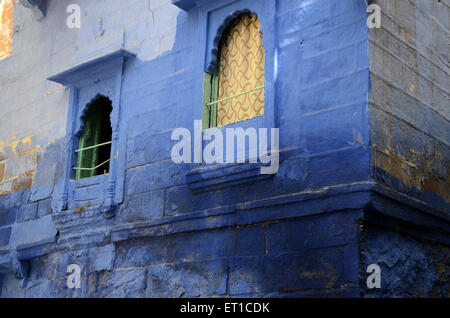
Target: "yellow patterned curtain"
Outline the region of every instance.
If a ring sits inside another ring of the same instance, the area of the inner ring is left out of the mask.
[[[264,74],[265,56],[264,49],[262,45],[262,35],[260,32],[260,23],[255,14],[246,13],[239,16],[231,22],[221,41],[220,67],[218,101],[225,98],[264,86]],[[218,103],[217,108],[217,126],[221,126],[243,120],[252,118],[264,114],[264,89],[260,89],[250,93]]]
[[[12,54],[12,49],[13,27],[13,12],[14,0],[0,0],[0,60]]]

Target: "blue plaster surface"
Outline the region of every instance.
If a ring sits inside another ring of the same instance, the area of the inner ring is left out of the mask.
[[[1,78],[11,82],[16,73],[23,74],[22,62],[34,71],[21,83],[27,91],[15,104],[17,93],[0,85],[0,111],[9,121],[0,125],[0,137],[33,135],[31,143],[41,145],[37,158],[35,178],[31,187],[0,196],[0,253],[18,250],[19,257],[30,264],[27,286],[23,288],[10,269],[0,273],[3,280],[1,297],[155,297],[260,296],[381,296],[398,295],[410,288],[411,282],[396,279],[404,276],[406,269],[389,271],[390,287],[378,293],[367,293],[362,269],[369,261],[386,263],[388,258],[417,254],[405,262],[407,270],[423,271],[421,296],[447,296],[449,278],[440,270],[449,266],[438,256],[450,229],[447,216],[416,218],[408,217],[408,211],[424,209],[395,191],[376,186],[372,178],[368,100],[370,78],[365,0],[285,0],[199,1],[141,0],[125,4],[117,0],[107,2],[63,0],[50,2],[44,23],[34,22],[28,10],[17,6],[14,19],[21,28],[15,36],[14,56],[0,62]],[[183,127],[193,130],[193,121],[201,119],[204,71],[209,69],[214,58],[218,33],[232,15],[242,10],[260,13],[266,53],[266,99],[264,116],[251,122],[264,127],[280,127],[280,168],[275,175],[257,179],[250,165],[231,165],[222,170],[197,164],[175,164],[170,159],[171,133],[174,128]],[[110,97],[115,108],[117,151],[111,175],[74,182],[70,180],[71,153],[84,108],[98,92]],[[427,241],[426,250],[411,237],[380,230],[362,238],[359,223],[370,207],[371,212],[407,222],[426,220]],[[78,3],[84,12],[81,30],[68,30],[65,25],[65,8],[70,3]],[[67,267],[76,263],[83,269],[81,289],[67,289]],[[401,250],[387,255],[383,246],[394,234]],[[373,193],[380,193],[389,204],[375,204]],[[112,202],[105,218],[103,207],[112,191]],[[55,74],[68,87],[46,80]],[[18,121],[17,102],[23,110],[21,124],[11,124]],[[117,63],[120,50],[133,52]],[[436,256],[425,262],[426,252]],[[387,211],[386,206],[399,206],[403,207]]]

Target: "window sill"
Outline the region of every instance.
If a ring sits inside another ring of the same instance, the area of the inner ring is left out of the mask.
[[[70,180],[69,185],[70,190],[69,204],[68,209],[78,209],[83,207],[92,206],[98,206],[103,204],[103,193],[105,188],[108,181],[108,174],[104,174],[78,180]]]
[[[95,178],[105,176],[109,174],[110,173],[106,173],[104,174],[98,175],[91,177],[84,178],[80,179],[70,179],[71,184],[72,183],[76,183],[80,182],[78,183],[87,182],[85,183],[89,184],[91,183],[87,180],[91,180]]]
[[[204,164],[200,167],[187,173],[186,178],[188,186],[192,192],[196,194],[225,188],[241,184],[249,184],[272,177],[274,175],[268,174],[261,174],[262,163],[251,163],[247,162],[245,163]],[[224,147],[226,143],[226,129],[234,129],[241,128],[245,130],[249,128],[255,128],[258,135],[258,129],[264,127],[264,114],[260,116],[219,127],[211,128],[202,131],[202,136],[210,129],[219,129],[224,137]],[[210,141],[203,139],[203,150]],[[246,153],[249,151],[246,148]]]
[[[246,129],[251,127],[257,129],[262,128],[264,127],[263,123],[264,119],[264,114],[259,116],[258,116],[248,119],[243,120],[233,123],[218,127],[213,127],[203,130],[203,135],[206,130],[216,128],[220,129],[224,134],[226,130],[228,128],[230,128],[234,129],[239,128]]]

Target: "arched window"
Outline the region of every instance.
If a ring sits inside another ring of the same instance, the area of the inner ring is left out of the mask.
[[[0,0],[0,60],[12,54],[12,49],[13,27],[13,12],[14,0]]]
[[[263,37],[260,31],[261,24],[256,15],[251,13],[244,13],[233,19],[223,33],[219,46],[219,52],[215,71],[213,75],[205,75],[205,99],[204,111],[208,114],[203,116],[203,128],[218,127],[259,116],[264,114],[265,52],[262,43]]]
[[[83,118],[83,129],[79,138],[79,147],[75,152],[77,155],[77,166],[74,167],[77,180],[98,175],[109,173],[109,167],[111,147],[112,130],[110,120],[110,114],[112,110],[112,103],[107,97],[100,96],[91,103]]]

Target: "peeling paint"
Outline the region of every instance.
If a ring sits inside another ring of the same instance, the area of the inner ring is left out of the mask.
[[[32,135],[31,135],[29,136],[28,136],[22,139],[22,145],[27,145],[27,144],[31,145],[31,141]]]
[[[4,181],[3,180],[3,179],[5,172],[6,167],[6,163],[7,162],[4,161],[0,162],[0,182]]]
[[[450,176],[449,176],[445,179],[439,177],[435,175],[432,175],[431,177],[426,180],[425,179],[422,183],[421,191],[422,193],[427,192],[432,192],[438,195],[443,198],[446,202],[450,203]]]
[[[12,54],[13,32],[14,24],[13,20],[14,0],[2,0],[0,3],[0,60],[6,58]]]
[[[435,58],[448,52],[439,44],[442,40],[441,35],[445,34],[444,23],[439,22],[443,16],[435,14],[445,9],[443,3],[410,1],[406,2],[395,1],[395,7],[382,3],[382,11],[388,15],[397,17],[389,24],[383,24],[379,30],[371,32],[370,42],[371,68],[370,114],[371,164],[382,171],[382,176],[375,172],[375,178],[397,189],[401,183],[405,188],[401,189],[411,195],[418,196],[433,206],[442,198],[442,204],[450,202],[449,161],[450,148],[448,144],[450,133],[448,119],[448,94],[445,90],[447,76],[444,65]],[[438,22],[433,33],[428,32],[432,22]],[[431,195],[436,195],[436,200]]]
[[[0,142],[0,158],[3,159],[0,163],[0,195],[12,192],[17,192],[23,189],[30,188],[33,182],[33,178],[36,171],[37,163],[37,152],[41,149],[40,145],[33,145],[32,142],[33,134],[20,139],[15,136],[11,136]]]

